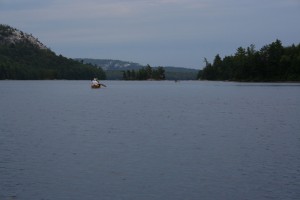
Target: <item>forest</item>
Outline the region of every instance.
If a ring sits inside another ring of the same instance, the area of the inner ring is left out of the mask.
[[[129,70],[123,71],[123,80],[165,80],[165,71],[163,67],[152,68],[150,65],[148,65],[144,68],[142,68],[137,71],[133,70]]]
[[[222,59],[217,53],[212,64],[205,59],[204,58],[205,66],[198,74],[198,79],[205,80],[219,80],[238,81],[261,82],[284,81],[300,81],[300,44],[284,47],[281,41],[277,39],[276,41],[262,47],[259,51],[255,50],[255,45],[251,44],[248,48],[239,47],[234,55],[226,56]]]
[[[97,77],[101,79],[105,79],[105,73],[101,68],[97,68],[93,66],[81,63],[64,57],[60,55],[58,56],[50,50],[45,50],[39,49],[29,44],[18,43],[18,44],[8,46],[0,45],[0,79],[32,80],[57,79],[82,80],[86,80],[94,78],[92,77]]]
[[[42,49],[38,47],[36,41],[35,43],[29,40],[25,37],[17,42],[7,42],[15,30],[17,30],[8,26],[2,25],[0,27],[0,80],[8,79],[21,80],[48,80],[57,79],[80,80],[89,80],[95,77],[102,79],[106,78],[105,72],[100,68],[90,65],[81,63],[77,61],[64,57],[61,55],[57,56],[54,52],[49,49]]]

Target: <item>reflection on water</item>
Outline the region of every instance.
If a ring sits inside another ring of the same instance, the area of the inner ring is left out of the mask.
[[[174,82],[168,81],[146,81],[140,82],[106,81],[107,88],[96,90],[90,89],[89,81],[0,81],[0,199],[47,199],[51,200],[66,199],[125,199],[188,200],[212,199],[299,199],[300,167],[300,122],[300,84],[266,84],[187,81]]]

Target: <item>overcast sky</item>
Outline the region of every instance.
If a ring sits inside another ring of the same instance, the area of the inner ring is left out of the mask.
[[[300,0],[165,0],[46,0],[0,0],[0,23],[10,25],[25,32],[30,33],[55,52],[71,58],[94,58],[117,59],[136,62],[153,66],[174,66],[201,69],[204,65],[203,60],[205,56],[211,63],[217,53],[222,57],[234,54],[238,46],[247,47],[251,44],[255,44],[257,51],[264,45],[269,44],[277,39],[281,40],[284,46],[300,43]]]

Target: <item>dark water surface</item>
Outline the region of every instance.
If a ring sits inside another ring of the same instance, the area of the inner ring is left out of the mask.
[[[183,81],[176,83],[168,81],[156,82],[133,82],[111,81],[104,82],[109,87],[101,89],[90,89],[88,81],[0,81],[0,200],[99,200],[215,200],[219,199],[242,200],[274,199],[279,200],[300,199],[300,84],[223,83],[217,82]]]

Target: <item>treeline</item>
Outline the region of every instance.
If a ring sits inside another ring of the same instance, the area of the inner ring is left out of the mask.
[[[43,49],[39,49],[32,45],[28,43],[16,43],[18,44],[4,45],[0,45],[0,79],[38,80],[49,79],[59,79],[82,80],[87,80],[96,77],[103,79],[105,79],[105,73],[101,68],[97,68],[93,66],[80,63],[71,59],[66,58],[62,56],[58,56],[52,51]]]
[[[239,47],[234,55],[230,56],[226,56],[222,59],[219,55],[216,55],[212,64],[207,61],[207,59],[204,59],[206,65],[203,70],[199,70],[198,79],[207,80],[219,80],[242,81],[290,81],[300,81],[300,44],[283,47],[280,39],[270,44],[263,47],[258,51],[255,50],[255,46],[251,45],[245,49],[246,48]]]
[[[163,67],[152,68],[150,65],[148,65],[144,68],[142,68],[137,71],[133,70],[129,70],[123,71],[123,80],[160,80],[164,80],[165,78],[165,71]]]
[[[95,77],[102,79],[106,78],[105,72],[100,68],[89,65],[83,64],[77,61],[61,56],[57,56],[54,52],[49,49],[42,49],[37,46],[35,42],[30,41],[25,38],[14,42],[10,42],[9,37],[14,37],[12,34],[15,29],[8,26],[0,25],[0,80],[8,79],[21,80],[39,80],[48,79],[46,80],[57,79],[82,80],[89,80]]]

